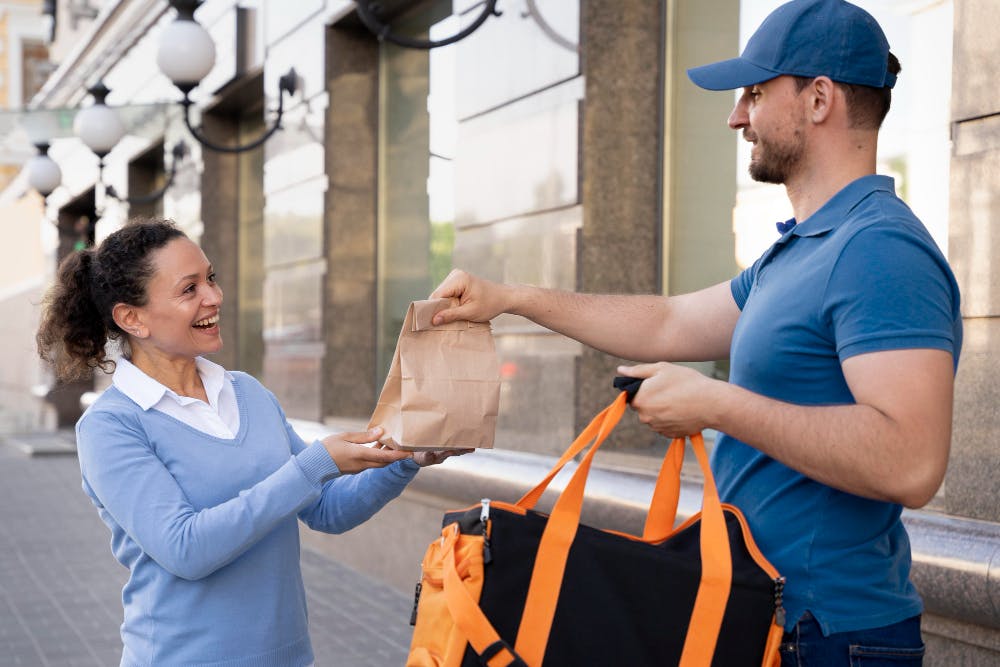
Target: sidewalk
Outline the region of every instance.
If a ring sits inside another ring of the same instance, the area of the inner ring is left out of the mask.
[[[121,588],[127,573],[113,558],[109,545],[110,534],[81,488],[78,464],[57,433],[48,447],[46,437],[0,437],[0,666],[57,667],[115,667],[120,659]],[[310,629],[318,667],[390,667],[404,664],[412,629],[408,624],[412,599],[315,552],[303,548],[302,563],[310,613]],[[17,444],[33,444],[41,455],[30,456]]]

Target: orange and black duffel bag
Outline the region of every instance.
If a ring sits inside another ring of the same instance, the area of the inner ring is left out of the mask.
[[[700,433],[690,438],[705,478],[702,511],[674,529],[685,440],[674,440],[663,460],[642,537],[579,525],[585,483],[595,453],[625,412],[628,393],[623,392],[580,435],[541,482],[515,503],[485,500],[479,505],[445,514],[441,536],[430,544],[425,556],[408,667],[469,667],[480,666],[559,667],[599,665],[733,667],[778,665],[783,618],[782,599],[783,579],[756,547],[740,510],[720,502]],[[548,516],[533,509],[552,479],[570,460],[588,450]]]

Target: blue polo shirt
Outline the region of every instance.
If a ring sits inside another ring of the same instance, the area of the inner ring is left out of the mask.
[[[876,175],[859,178],[839,192],[814,214],[789,230],[751,266],[731,281],[732,294],[741,311],[732,337],[730,382],[756,393],[799,405],[830,405],[855,403],[840,366],[844,359],[863,353],[900,349],[929,348],[951,351],[957,365],[962,339],[959,290],[948,263],[923,225],[895,194],[893,179]],[[741,508],[762,551],[785,578],[786,629],[791,629],[804,612],[810,611],[826,634],[886,626],[922,612],[921,599],[909,579],[911,561],[909,541],[900,517],[902,506],[847,494],[812,480],[730,436],[720,435],[711,457],[721,498]]]

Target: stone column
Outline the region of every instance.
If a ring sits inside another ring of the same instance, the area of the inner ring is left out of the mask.
[[[1000,6],[993,0],[957,0],[954,9],[955,22],[952,101],[952,153],[949,237],[949,258],[961,288],[965,335],[962,356],[957,376],[952,451],[945,486],[946,509],[952,514],[1000,522],[997,479],[1000,474],[1000,459],[996,454],[1000,439],[1000,287],[1000,264],[994,266],[995,259],[1000,257],[1000,232],[996,231],[1000,216],[1000,91],[995,84],[996,63],[1000,60],[1000,41],[995,37],[1000,29]]]
[[[323,328],[326,345],[323,372],[322,413],[327,416],[366,418],[371,414],[376,394],[376,263],[378,112],[378,43],[363,27],[333,26],[328,32],[326,57],[329,99],[326,121],[326,170],[330,183],[326,196],[325,239],[328,268],[326,275]]]
[[[661,228],[660,185],[662,158],[661,131],[663,3],[646,0],[581,0],[580,28],[581,64],[586,83],[580,144],[582,184],[583,223],[578,242],[578,291],[592,293],[660,293],[660,238]],[[576,368],[576,424],[578,432],[615,395],[611,385],[619,360],[585,347]],[[653,433],[629,416],[625,425],[617,430],[614,438],[634,447],[653,440]]]

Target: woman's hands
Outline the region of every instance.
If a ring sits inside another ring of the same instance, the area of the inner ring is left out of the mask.
[[[382,435],[383,429],[379,427],[373,427],[367,431],[335,434],[322,439],[322,443],[342,474],[354,474],[370,468],[380,468],[399,460],[410,458],[412,453],[385,448],[379,444],[369,447],[367,443],[375,442]]]
[[[448,449],[450,450],[424,451],[413,452],[413,459],[419,466],[424,467],[438,464],[450,457],[463,455],[475,451],[472,449]]]
[[[367,431],[335,434],[322,439],[322,443],[342,474],[354,474],[370,468],[380,468],[397,461],[409,458],[422,467],[438,464],[450,457],[466,454],[474,449],[455,449],[413,452],[393,449],[376,441],[383,433],[382,427],[376,426]]]

